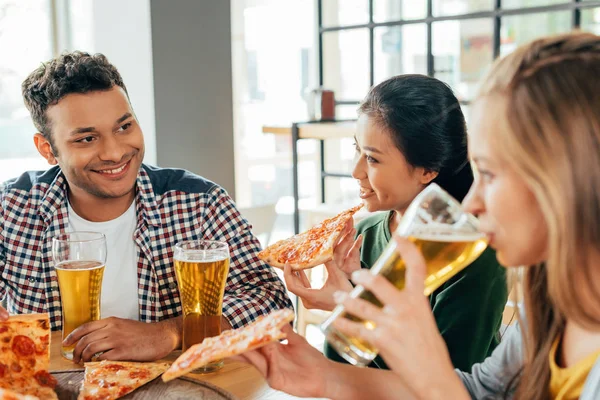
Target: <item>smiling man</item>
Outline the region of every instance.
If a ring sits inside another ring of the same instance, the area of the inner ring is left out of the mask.
[[[180,301],[173,264],[173,248],[181,240],[204,239],[226,241],[230,247],[231,263],[224,299],[222,324],[224,328],[244,326],[263,313],[292,306],[283,285],[270,268],[256,257],[260,245],[231,199],[221,187],[201,177],[182,170],[150,167],[144,164],[144,137],[128,97],[126,86],[116,68],[102,55],[74,52],[59,56],[33,71],[22,86],[24,100],[38,132],[34,136],[34,142],[39,152],[53,167],[44,172],[29,172],[5,184],[0,196],[0,296],[6,299],[9,313],[49,312],[53,331],[62,328],[60,295],[51,255],[52,236],[71,231],[98,231],[107,236],[108,255],[102,290],[102,319],[84,325],[73,332],[65,344],[76,343],[74,361],[88,361],[94,354],[103,353],[99,359],[124,360],[152,360],[161,358],[181,345],[182,322]],[[0,308],[0,319],[6,318],[6,312]]]

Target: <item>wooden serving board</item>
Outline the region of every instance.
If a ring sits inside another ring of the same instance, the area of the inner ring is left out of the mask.
[[[123,397],[123,400],[153,400],[157,399],[164,400],[194,399],[209,400],[240,400],[230,393],[218,387],[207,382],[199,381],[184,377],[165,383],[159,378],[139,388],[133,392]],[[52,375],[57,379],[58,383],[56,390],[58,396],[60,400],[76,400],[83,382],[84,376],[84,371],[79,370],[77,371],[67,371],[53,372]]]

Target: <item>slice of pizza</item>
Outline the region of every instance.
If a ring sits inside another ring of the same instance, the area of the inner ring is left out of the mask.
[[[289,309],[282,309],[260,317],[247,326],[237,329],[224,331],[221,335],[204,339],[202,343],[194,345],[181,355],[162,376],[163,381],[168,382],[212,362],[237,355],[263,346],[269,343],[280,340],[285,338],[285,334],[281,331],[282,327],[294,319],[294,312]]]
[[[329,261],[333,258],[334,248],[338,243],[346,225],[356,212],[362,208],[362,204],[345,211],[336,216],[323,221],[307,231],[277,242],[258,253],[259,258],[274,267],[283,268],[288,263],[292,269],[297,270],[309,269]]]
[[[159,362],[126,362],[106,361],[85,363],[85,374],[82,389],[77,400],[110,400],[117,399],[129,393],[150,382],[159,376],[169,367],[169,363]]]
[[[12,390],[23,395],[32,395],[44,400],[53,400],[58,398],[53,389],[57,383],[56,379],[48,372],[50,353],[50,327],[48,314],[27,314],[10,316],[8,320],[0,323],[0,342],[2,346],[0,350],[0,388]]]
[[[0,389],[0,400],[39,400],[39,398],[34,396],[29,395],[25,395],[6,389]]]

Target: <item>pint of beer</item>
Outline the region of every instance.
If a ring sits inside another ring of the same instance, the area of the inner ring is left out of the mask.
[[[176,245],[174,254],[176,275],[179,289],[183,312],[183,319],[182,350],[186,350],[193,345],[202,342],[204,338],[220,335],[221,331],[222,305],[224,293],[229,267],[229,249],[227,244],[223,242],[202,240],[181,242]],[[198,372],[211,372],[222,367],[223,362],[219,361],[201,368]]]
[[[76,328],[88,322],[100,319],[100,308],[102,281],[107,253],[105,236],[101,233],[89,232],[74,232],[53,237],[53,258],[61,296],[62,314],[62,336],[63,340]],[[68,347],[63,346],[60,351],[65,358],[72,360],[75,344]]]
[[[413,200],[402,219],[396,233],[409,239],[420,249],[426,261],[428,274],[425,281],[425,295],[429,295],[447,281],[473,262],[487,247],[487,238],[478,231],[478,222],[476,218],[462,210],[459,203],[437,185],[431,184]],[[343,358],[355,365],[366,366],[376,357],[378,350],[372,345],[357,337],[349,337],[335,329],[332,324],[336,318],[343,317],[362,323],[369,329],[375,329],[374,321],[362,320],[346,313],[342,306],[338,306],[327,320],[320,326],[329,342]],[[405,263],[396,250],[396,242],[392,239],[371,270],[371,273],[382,275],[401,291],[405,285]],[[359,285],[349,294],[353,297],[359,297],[381,307],[382,305],[373,294]]]

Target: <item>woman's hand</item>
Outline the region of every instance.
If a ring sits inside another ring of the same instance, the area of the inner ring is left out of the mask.
[[[374,322],[376,327],[370,330],[363,324],[339,317],[335,322],[335,327],[349,336],[359,337],[369,342],[379,349],[381,355],[389,367],[400,376],[416,397],[425,399],[436,398],[469,398],[463,385],[454,370],[444,341],[438,330],[428,301],[424,293],[424,282],[426,275],[425,261],[417,247],[406,239],[396,237],[397,248],[407,266],[405,290],[399,291],[381,275],[372,275],[369,271],[363,270],[354,273],[352,277],[354,282],[363,286],[377,297],[384,306],[380,308],[364,300],[351,298],[345,293],[335,294],[336,301],[342,304],[350,314]]]
[[[355,240],[353,239],[356,232],[350,221],[342,234],[342,238],[338,244],[334,249],[334,255],[332,260],[325,263],[327,274],[327,278],[323,286],[319,289],[313,289],[309,280],[303,271],[293,271],[289,266],[285,266],[284,271],[284,277],[288,290],[298,296],[306,309],[318,309],[330,311],[336,306],[332,295],[337,291],[348,292],[353,288],[348,278],[352,272],[360,269],[360,247],[362,243],[362,235]]]
[[[253,364],[266,379],[270,387],[299,397],[324,397],[329,390],[328,385],[330,386],[335,383],[330,379],[333,368],[333,363],[325,358],[319,351],[314,348],[302,337],[295,333],[290,325],[286,325],[282,330],[287,336],[287,344],[276,342],[233,358]]]

